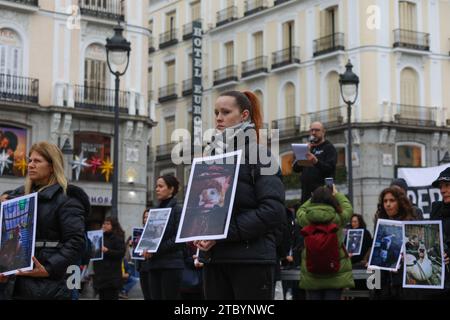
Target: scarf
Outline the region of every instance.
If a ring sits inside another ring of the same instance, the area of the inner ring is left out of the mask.
[[[243,134],[246,130],[251,128],[254,129],[255,125],[249,121],[245,121],[237,124],[237,125],[227,128],[213,136],[211,143],[206,146],[204,150],[204,155],[206,156],[222,154],[225,152],[229,152],[236,151],[240,147],[235,148],[235,140],[239,135]]]

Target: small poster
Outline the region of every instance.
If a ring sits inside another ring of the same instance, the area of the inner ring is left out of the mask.
[[[369,268],[392,271],[397,271],[399,267],[403,245],[404,231],[404,226],[402,221],[378,219],[377,224],[369,260]]]
[[[34,254],[36,232],[37,210],[37,204],[38,194],[34,193],[24,196],[15,198],[1,203],[0,216],[0,271],[4,276],[15,274],[19,271],[30,271],[34,268],[32,258]]]
[[[191,171],[181,218],[177,234],[176,242],[186,242],[196,240],[205,240],[226,239],[232,212],[241,159],[242,150],[204,158],[195,158],[193,162]]]
[[[103,253],[102,249],[104,245],[103,244],[103,230],[99,229],[101,230],[89,231],[88,232],[88,237],[91,242],[92,246],[91,262],[92,261],[96,261],[103,260]]]
[[[142,235],[144,229],[142,228],[133,228],[132,239],[132,259],[137,260],[144,260],[144,259],[140,254],[136,252],[136,249]]]
[[[443,259],[444,255],[442,225],[442,221],[414,221],[412,222],[405,222],[405,249],[404,262],[403,287],[408,288],[439,289],[444,289],[444,263]]]
[[[364,229],[348,229],[347,231],[347,235],[346,248],[348,253],[354,255],[352,256],[360,255],[361,253],[362,246],[364,233]]]
[[[153,209],[149,211],[147,222],[146,222],[143,233],[139,241],[135,251],[137,253],[142,254],[145,252],[153,253],[157,252],[165,231],[170,215],[172,208],[165,208],[161,209]]]

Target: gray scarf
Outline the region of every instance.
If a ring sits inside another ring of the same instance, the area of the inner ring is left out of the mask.
[[[235,151],[234,146],[235,138],[244,133],[246,130],[251,128],[254,129],[255,125],[249,121],[245,121],[238,124],[234,126],[227,128],[221,132],[219,132],[212,137],[212,142],[205,147],[204,152],[204,156],[209,156],[213,154],[222,154],[225,152],[230,152]]]

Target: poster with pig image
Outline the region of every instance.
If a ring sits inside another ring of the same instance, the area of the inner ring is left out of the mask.
[[[185,242],[197,240],[214,240],[226,238],[231,217],[233,207],[235,192],[238,176],[240,159],[242,151],[238,151],[215,156],[200,158],[195,158],[192,166],[184,204],[177,235],[176,242]]]

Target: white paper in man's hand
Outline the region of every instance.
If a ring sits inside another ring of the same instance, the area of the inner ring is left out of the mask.
[[[308,151],[308,145],[306,144],[293,144],[291,145],[295,155],[297,161],[302,160],[307,160],[306,155]]]
[[[300,166],[313,166],[313,165],[312,161],[308,160],[307,161],[306,155],[309,151],[308,145],[306,144],[291,144],[291,146],[294,152],[295,156],[295,161],[293,162],[297,162]]]

